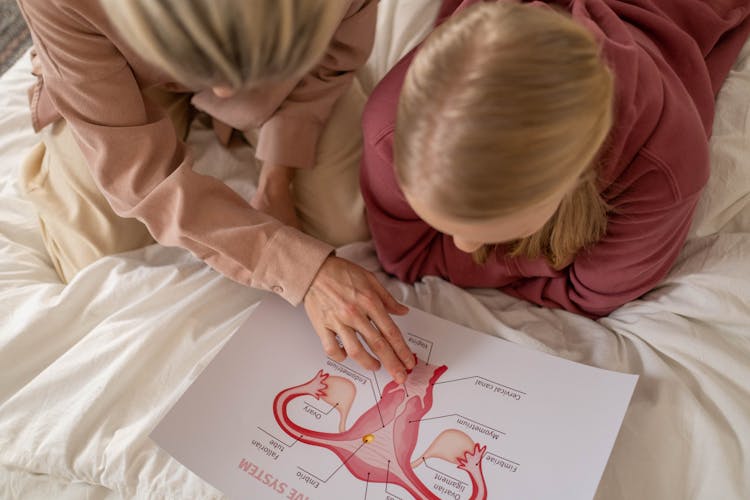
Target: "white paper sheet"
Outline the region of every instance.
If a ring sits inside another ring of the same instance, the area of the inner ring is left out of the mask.
[[[368,372],[349,360],[339,363],[325,357],[303,311],[274,298],[266,299],[256,310],[151,434],[152,438],[178,460],[232,498],[367,499],[451,498],[456,500],[492,498],[581,499],[593,497],[638,377],[577,364],[484,335],[416,310],[397,320],[419,362],[402,387],[392,382],[386,371]]]

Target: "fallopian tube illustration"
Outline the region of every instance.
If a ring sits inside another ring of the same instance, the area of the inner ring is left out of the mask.
[[[439,458],[456,464],[457,468],[467,472],[471,480],[473,490],[470,499],[483,500],[488,497],[482,470],[482,462],[486,449],[461,431],[450,429],[442,432],[421,456],[412,462],[413,453],[417,443],[420,419],[432,408],[434,383],[447,370],[447,366],[436,366],[419,361],[403,386],[392,381],[384,387],[380,401],[364,413],[347,430],[345,421],[355,394],[354,385],[349,379],[330,375],[321,370],[306,383],[280,391],[274,401],[274,415],[279,426],[291,437],[307,444],[323,447],[335,453],[353,475],[360,480],[378,483],[394,484],[403,488],[416,498],[440,500],[419,478],[413,470],[428,458]],[[341,422],[338,433],[320,432],[302,427],[291,420],[287,412],[288,403],[304,395],[324,400],[339,411]]]

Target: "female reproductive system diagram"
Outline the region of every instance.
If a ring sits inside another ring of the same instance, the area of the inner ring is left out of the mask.
[[[379,391],[376,379],[329,359],[325,367],[301,383],[279,391],[273,402],[273,413],[277,424],[286,436],[279,436],[274,430],[258,428],[271,438],[265,445],[256,441],[254,445],[270,450],[269,445],[282,453],[287,446],[308,445],[327,449],[338,457],[340,464],[332,471],[319,471],[314,463],[297,466],[297,476],[316,489],[330,483],[335,476],[346,472],[363,482],[364,499],[368,486],[372,490],[377,482],[384,486],[387,499],[486,499],[492,496],[487,487],[483,464],[513,472],[520,466],[492,450],[492,445],[504,432],[457,413],[426,417],[433,407],[435,387],[441,383],[465,381],[492,390],[503,390],[511,398],[520,399],[525,393],[479,377],[467,377],[456,380],[444,379],[449,367],[419,360],[403,385],[390,381]],[[441,432],[428,444],[419,445],[420,426],[442,419]],[[355,419],[350,413],[359,389],[376,402]],[[322,418],[335,420],[336,432],[323,432],[299,421],[312,422]],[[474,440],[467,432],[485,439]]]
[[[317,500],[321,499],[372,500],[527,498],[592,499],[636,385],[637,376],[586,366],[492,338],[414,310],[397,321],[418,361],[403,386],[392,382],[385,371],[364,371],[350,359],[341,363],[318,354],[319,345],[302,310],[291,310],[281,300],[269,299],[260,304],[152,432],[153,440],[179,461],[233,499]]]

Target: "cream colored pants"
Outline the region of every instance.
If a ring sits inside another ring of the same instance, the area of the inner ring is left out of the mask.
[[[60,278],[67,283],[83,268],[102,257],[143,247],[154,242],[146,227],[138,220],[120,218],[112,209],[95,184],[84,157],[67,124],[62,120],[42,130],[42,142],[35,147],[25,161],[21,174],[21,187],[38,212],[44,244]],[[366,99],[357,81],[337,103],[319,142],[316,168],[296,171],[293,187],[298,215],[304,231],[335,246],[368,239],[369,233],[364,216],[364,206],[359,187],[359,167],[362,145],[360,118]],[[149,98],[161,104],[172,119],[179,137],[187,137],[190,121],[189,95],[149,92]]]

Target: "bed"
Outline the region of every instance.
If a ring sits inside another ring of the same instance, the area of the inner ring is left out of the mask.
[[[24,56],[0,81],[0,490],[0,498],[110,499],[129,498],[222,498],[221,494],[158,448],[147,435],[266,294],[228,281],[184,250],[155,246],[102,259],[85,269],[68,286],[61,285],[45,252],[31,205],[18,192],[17,174],[26,153],[35,142],[26,102],[26,88],[31,81],[29,60]],[[374,271],[398,299],[449,320],[525,346],[593,366],[639,374],[640,379],[597,494],[598,499],[750,499],[750,42],[744,49],[720,95],[711,146],[713,172],[699,206],[688,242],[668,277],[653,291],[597,322],[562,311],[542,309],[490,289],[463,290],[437,278],[428,278],[410,287],[380,272],[371,243],[343,247],[339,253]],[[366,91],[426,33],[439,2],[434,0],[381,0],[376,50],[358,77]],[[190,135],[202,169],[222,178],[246,195],[253,191],[246,160],[212,146],[205,130]]]

